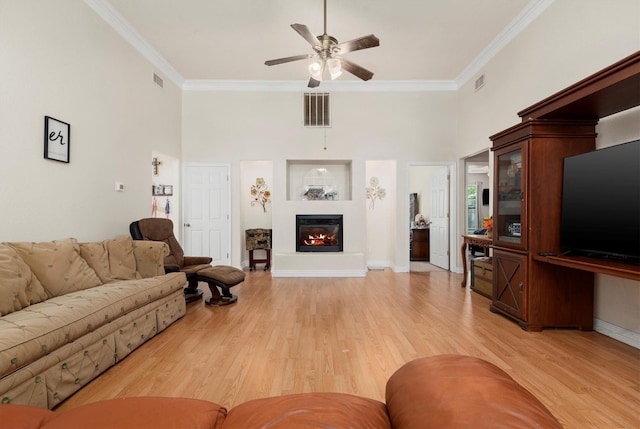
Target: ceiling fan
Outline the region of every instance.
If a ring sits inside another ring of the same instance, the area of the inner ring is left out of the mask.
[[[371,79],[374,73],[342,57],[345,53],[379,46],[379,39],[372,34],[341,43],[335,38],[327,34],[327,25],[326,0],[324,0],[324,31],[322,35],[316,36],[304,24],[291,24],[292,28],[311,44],[315,53],[298,55],[265,61],[265,65],[270,66],[299,60],[315,58],[316,60],[309,65],[310,79],[307,87],[313,88],[318,87],[325,76],[334,79],[341,75],[342,69],[365,81]]]

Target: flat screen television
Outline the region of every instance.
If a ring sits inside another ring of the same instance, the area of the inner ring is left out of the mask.
[[[564,159],[560,245],[564,254],[579,255],[617,259],[634,264],[640,264],[640,140],[634,141],[570,157]]]

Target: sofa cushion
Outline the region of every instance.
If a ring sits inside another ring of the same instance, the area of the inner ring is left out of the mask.
[[[137,273],[137,263],[134,251],[134,242],[129,236],[122,236],[114,239],[110,239],[99,242],[80,243],[79,246],[81,256],[96,273],[100,279],[102,283],[106,283],[121,280],[127,280],[143,277]]]
[[[128,235],[98,242],[80,243],[80,255],[96,273],[103,283],[138,278],[154,277],[165,273],[163,262],[164,257],[168,252],[168,248],[165,243],[134,241]]]
[[[98,242],[80,243],[79,246],[81,256],[96,273],[100,279],[102,283],[106,283],[112,281],[112,278],[109,266],[109,256],[105,241]]]
[[[39,281],[33,274],[30,268],[18,255],[14,249],[5,244],[0,243],[0,316],[16,311],[28,306],[45,300],[47,296]]]
[[[198,399],[176,398],[131,397],[131,398],[112,399],[92,403],[60,413],[43,425],[41,429],[84,429],[88,428],[97,429],[136,429],[151,428],[155,429],[166,428],[213,429],[221,428],[226,415],[226,409],[214,403]]]
[[[157,276],[165,274],[164,263],[164,257],[169,254],[169,248],[167,244],[163,242],[150,241],[146,240],[133,240],[133,249],[136,262],[136,269],[143,279],[145,278]]]
[[[272,429],[305,428],[365,428],[369,429],[382,428],[391,428],[385,405],[381,402],[372,399],[341,393],[302,393],[254,400],[243,403],[231,409],[223,425],[223,429],[237,429],[268,428]]]
[[[112,278],[118,280],[128,280],[138,278],[136,271],[136,260],[134,254],[133,241],[131,237],[127,236],[122,236],[113,239],[105,240],[106,246],[108,251],[109,265]]]
[[[22,242],[8,243],[28,265],[39,280],[49,297],[54,297],[80,290],[97,286],[102,283],[96,273],[81,256],[78,242],[73,237],[68,239],[49,242],[34,243]]]
[[[100,327],[117,319],[127,313],[182,289],[186,282],[185,273],[171,273],[166,275],[152,278],[115,282],[49,299],[0,318],[0,377],[10,373]]]

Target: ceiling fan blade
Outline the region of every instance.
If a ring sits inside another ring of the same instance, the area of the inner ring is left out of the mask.
[[[342,69],[365,81],[369,80],[373,77],[374,73],[358,65],[343,58],[340,59],[341,63]]]
[[[291,25],[291,27],[313,46],[315,50],[321,50],[321,45],[317,37],[312,33],[310,31],[306,25],[296,23]]]
[[[269,66],[281,64],[289,62],[295,61],[312,58],[315,55],[311,54],[301,54],[303,55],[299,55],[287,57],[276,59],[265,61],[265,65]]]
[[[341,43],[337,45],[340,54],[379,46],[379,39],[375,35],[371,34],[366,36],[365,36],[345,42]]]
[[[315,88],[319,86],[320,85],[320,81],[317,80],[312,77],[311,76],[308,85],[309,88]]]

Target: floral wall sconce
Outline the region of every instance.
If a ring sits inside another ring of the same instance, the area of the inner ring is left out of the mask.
[[[271,194],[265,182],[264,178],[256,178],[256,183],[253,185],[251,185],[251,196],[253,197],[253,201],[251,201],[251,206],[258,205],[262,206],[264,212],[266,212],[266,204],[270,202]]]
[[[386,194],[385,189],[380,187],[378,178],[374,176],[369,179],[370,187],[366,187],[366,198],[370,200],[369,207],[373,211],[376,199],[382,199]]]

